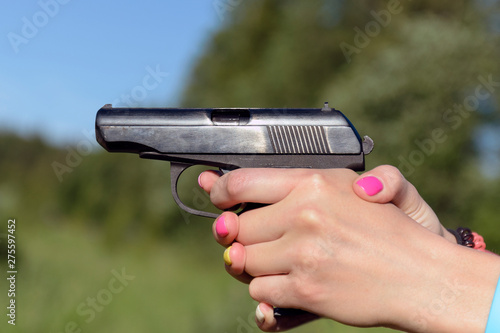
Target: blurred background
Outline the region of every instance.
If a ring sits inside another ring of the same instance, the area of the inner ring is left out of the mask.
[[[321,107],[325,101],[348,116],[361,134],[371,136],[376,146],[367,159],[367,169],[382,164],[397,165],[436,211],[445,227],[469,226],[484,236],[490,250],[500,252],[499,204],[500,200],[500,66],[499,59],[500,5],[496,0],[429,1],[257,0],[157,0],[108,2],[96,1],[43,0],[2,3],[0,53],[0,270],[7,276],[7,220],[16,219],[16,326],[7,324],[7,279],[0,279],[1,331],[32,332],[259,332],[253,322],[255,303],[249,298],[247,287],[231,279],[223,270],[222,249],[211,238],[211,220],[185,215],[174,203],[170,193],[168,163],[106,152],[94,141],[94,122],[97,109],[110,102],[115,106],[248,107]],[[322,319],[294,332],[386,332],[391,330],[351,328]],[[181,190],[188,201],[199,207],[209,205],[195,183],[199,168],[184,178]]]

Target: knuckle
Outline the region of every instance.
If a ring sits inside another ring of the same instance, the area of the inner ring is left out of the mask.
[[[400,171],[395,167],[387,165],[381,166],[383,175],[387,183],[386,182],[387,187],[391,189],[392,192],[397,192],[402,188],[404,187],[406,181],[404,177]]]
[[[330,186],[328,179],[325,175],[321,173],[315,172],[303,178],[301,185],[307,187],[308,198],[314,197],[315,200],[319,196],[323,196],[327,193]]]
[[[249,285],[249,294],[251,298],[259,302],[265,301],[266,302],[270,302],[276,306],[281,306],[285,303],[286,296],[281,288],[270,288],[269,290],[265,290],[260,280],[263,279],[257,277],[252,280]]]
[[[294,277],[290,279],[291,290],[295,291],[294,292],[294,299],[300,300],[300,303],[305,304],[313,304],[317,303],[319,299],[323,292],[322,288],[319,288],[313,281],[307,282],[309,283],[304,283],[303,279],[298,277]]]
[[[257,279],[254,278],[250,283],[249,286],[249,294],[251,298],[257,301],[262,301],[262,299],[260,296],[259,290],[256,284]]]
[[[299,213],[295,216],[297,216],[297,222],[300,226],[304,227],[308,230],[314,232],[321,230],[322,222],[325,221],[325,217],[321,207],[315,200],[311,202],[305,202],[302,204],[307,206],[305,207],[301,207]]]
[[[324,253],[322,253],[322,249],[313,242],[305,242],[297,246],[294,253],[295,255],[294,260],[297,271],[304,272],[307,274],[316,270],[324,260]]]
[[[324,221],[328,220],[328,205],[331,195],[336,187],[335,182],[331,182],[329,178],[324,173],[313,173],[303,178],[300,185],[296,189],[300,200],[295,200],[291,213],[293,217],[293,222],[296,226],[309,231],[316,232],[320,231],[322,229]]]
[[[315,266],[310,263],[314,263],[313,256],[314,258],[313,253],[314,251],[311,245],[312,244],[305,243],[303,242],[299,244],[294,248],[294,252],[295,256],[294,255],[293,260],[295,265],[299,270],[299,271],[304,269],[304,268],[308,269]]]
[[[404,177],[398,168],[390,165],[383,165],[376,168],[379,169],[384,176],[391,180],[400,181],[404,179]]]
[[[321,173],[314,173],[310,175],[307,180],[314,188],[323,189],[328,185],[328,181],[325,175]]]
[[[225,175],[225,180],[224,184],[225,190],[230,197],[237,197],[243,193],[246,186],[248,182],[248,178],[244,171],[239,170],[235,170]]]

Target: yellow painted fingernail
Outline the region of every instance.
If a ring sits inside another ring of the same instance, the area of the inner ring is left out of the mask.
[[[223,255],[224,261],[226,265],[231,266],[232,264],[232,262],[230,256],[230,252],[231,246],[229,247],[225,250]]]

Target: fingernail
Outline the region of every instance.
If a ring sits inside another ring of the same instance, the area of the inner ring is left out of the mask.
[[[365,192],[367,195],[371,196],[375,195],[381,191],[382,191],[383,187],[383,185],[379,179],[375,177],[371,176],[368,176],[363,178],[356,182],[356,184],[360,186]]]
[[[228,235],[229,233],[226,226],[225,221],[225,216],[223,215],[216,220],[216,232],[219,237],[224,237]]]
[[[265,317],[263,313],[260,308],[260,306],[257,306],[255,316],[256,314],[256,318],[259,323],[263,323],[265,319]]]
[[[231,246],[229,247],[225,250],[223,255],[224,261],[227,266],[231,266],[232,264],[232,262],[230,256],[230,252]]]
[[[201,178],[202,174],[201,172],[200,175],[198,177],[198,183],[200,187],[203,187],[201,182]]]

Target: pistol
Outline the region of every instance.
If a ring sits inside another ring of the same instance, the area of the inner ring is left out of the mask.
[[[195,209],[183,203],[179,196],[177,188],[180,175],[188,168],[194,165],[217,167],[224,173],[238,168],[347,168],[357,171],[363,171],[365,166],[364,156],[370,153],[373,148],[373,140],[367,136],[362,139],[353,125],[341,112],[330,107],[326,102],[323,107],[315,109],[299,108],[285,108],[281,109],[267,108],[114,108],[109,103],[101,108],[96,115],[96,137],[99,144],[109,152],[137,153],[141,158],[171,161],[171,188],[174,199],[180,208],[191,214],[212,218],[217,218],[218,214]]]

